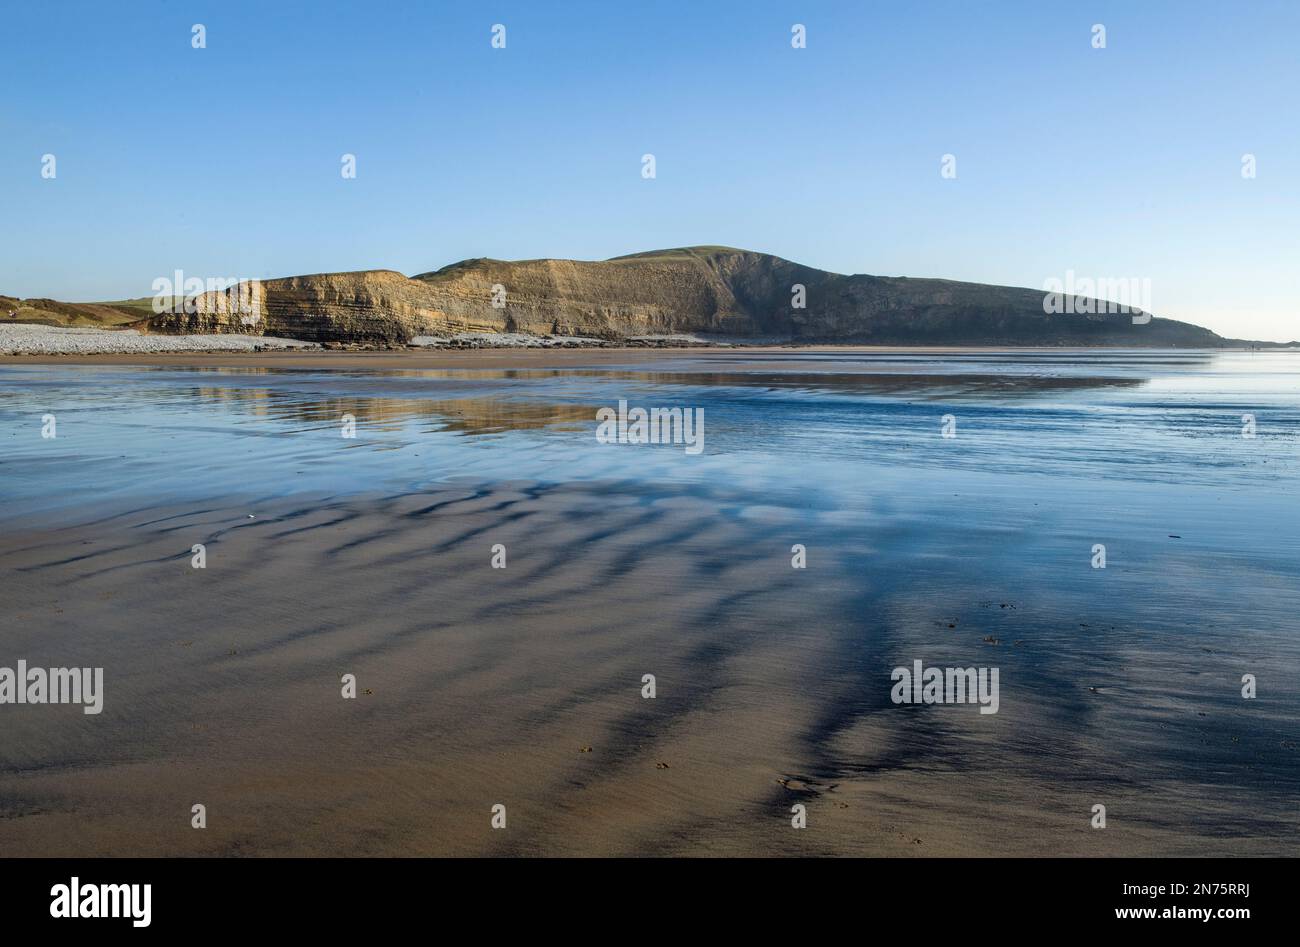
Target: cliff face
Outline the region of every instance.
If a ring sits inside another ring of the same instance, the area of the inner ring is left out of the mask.
[[[1133,325],[1131,313],[1045,314],[1043,291],[938,280],[838,275],[760,253],[716,247],[696,247],[634,255],[598,262],[558,260],[505,261],[475,258],[411,278],[387,270],[262,280],[254,307],[237,305],[230,292],[200,295],[194,313],[165,313],[152,321],[156,331],[265,334],[321,342],[405,342],[415,335],[443,335],[466,331],[513,331],[616,339],[636,335],[679,333],[712,334],[758,341],[1035,345],[1218,346],[1226,341],[1206,329],[1154,317],[1146,325]],[[806,307],[792,307],[792,286],[805,286]]]
[[[186,333],[231,333],[276,336],[318,342],[342,341],[404,343],[414,336],[448,331],[454,324],[437,308],[435,299],[423,285],[391,270],[301,276],[242,284],[225,291],[202,294],[191,301],[192,313],[179,309],[156,316],[151,326],[155,331]],[[495,331],[498,327],[491,321],[482,320],[474,325],[454,326],[454,331]]]

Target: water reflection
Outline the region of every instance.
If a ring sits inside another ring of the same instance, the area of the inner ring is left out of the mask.
[[[786,406],[856,404],[878,415],[912,403],[1012,405],[1040,408],[1097,401],[1120,406],[1139,403],[1132,398],[1116,399],[1118,393],[1160,392],[1197,402],[1206,391],[1245,396],[1271,388],[1274,395],[1287,388],[1276,372],[1297,367],[1296,353],[1237,353],[1134,350],[995,352],[720,351],[643,359],[629,364],[567,364],[561,367],[498,368],[390,367],[333,369],[328,361],[291,367],[245,364],[194,367],[72,367],[64,371],[27,365],[0,368],[0,407],[19,404],[54,385],[61,399],[96,404],[110,391],[114,399],[166,408],[212,406],[254,420],[271,420],[306,426],[335,423],[346,413],[376,431],[397,431],[414,421],[419,428],[471,435],[580,426],[593,420],[596,410],[625,397],[659,405],[774,398]],[[772,422],[781,418],[774,405]]]
[[[764,496],[789,488],[831,507],[864,502],[886,481],[933,485],[956,476],[1027,476],[1055,484],[1074,479],[1286,488],[1300,475],[1300,353],[833,353],[706,353],[637,358],[631,355],[522,368],[409,366],[420,357],[395,357],[377,369],[333,368],[328,358],[296,366],[247,364],[193,368],[0,365],[0,429],[7,451],[0,459],[0,489],[19,504],[77,496],[87,478],[103,493],[147,490],[204,496],[250,482],[278,491],[316,489],[333,492],[427,484],[430,480],[465,475],[548,480],[713,481],[747,485]],[[706,456],[686,460],[678,448],[607,449],[594,441],[596,411],[622,399],[643,407],[703,407],[708,435]],[[59,440],[40,439],[40,419],[47,411],[58,414]],[[1258,437],[1242,439],[1240,419],[1248,412],[1258,417]],[[940,438],[940,419],[949,413],[957,419],[957,439]],[[339,438],[345,414],[357,419],[357,438]]]
[[[352,415],[358,423],[383,431],[400,431],[411,421],[428,421],[426,429],[445,430],[466,434],[492,434],[510,430],[529,430],[551,426],[570,427],[591,421],[595,410],[587,405],[542,403],[518,399],[479,397],[438,399],[355,396],[350,397],[304,396],[268,388],[242,388],[203,386],[192,389],[195,398],[238,410],[255,418],[316,424],[337,424],[344,415]]]

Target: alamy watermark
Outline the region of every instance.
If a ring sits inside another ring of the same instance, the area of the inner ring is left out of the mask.
[[[51,897],[50,916],[54,918],[131,918],[133,927],[140,928],[148,927],[151,922],[151,901],[152,887],[150,883],[110,884],[82,883],[78,876],[72,876],[68,884],[56,884],[50,890]]]
[[[178,304],[185,314],[238,315],[241,324],[252,325],[258,322],[262,314],[262,287],[260,281],[240,278],[220,277],[186,277],[182,270],[176,270],[172,277],[159,277],[152,282],[153,293],[152,310],[158,314],[177,311]]]
[[[697,455],[704,450],[704,408],[628,408],[627,400],[620,400],[616,409],[605,407],[598,410],[596,416],[598,423],[596,438],[600,444],[684,444],[686,454]]]
[[[999,708],[999,668],[954,668],[924,667],[922,660],[915,660],[911,669],[901,666],[893,669],[890,679],[895,682],[890,695],[894,704],[980,704],[980,714],[996,714]]]
[[[1146,278],[1097,278],[1077,277],[1073,270],[1067,270],[1064,280],[1053,277],[1044,281],[1043,288],[1045,293],[1043,305],[1046,314],[1093,314],[1116,313],[1132,314],[1132,324],[1139,325],[1149,323],[1151,318],[1151,280]]]
[[[103,668],[29,668],[25,660],[19,659],[16,668],[0,667],[0,704],[83,704],[83,714],[96,715],[103,710]]]

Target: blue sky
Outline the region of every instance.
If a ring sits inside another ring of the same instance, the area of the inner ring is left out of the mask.
[[[1150,279],[1152,310],[1239,338],[1300,339],[1300,55],[1300,3],[1289,2],[737,2],[569,3],[106,2],[4,4],[0,21],[0,293],[85,300],[148,295],[157,276],[263,277],[384,267],[415,274],[472,256],[601,258],[648,249],[706,243],[753,248],[833,271],[940,277],[1036,287],[1051,278]],[[807,25],[807,49],[790,47],[793,23]],[[41,178],[42,154],[57,156],[57,178]],[[342,154],[356,154],[357,178],[340,176]],[[207,48],[191,48],[192,24],[206,25]],[[641,155],[656,155],[656,179],[641,178]],[[942,155],[956,155],[957,178],[940,177]],[[1242,154],[1256,155],[1257,178],[1242,179]],[[1106,49],[1091,47],[1092,24],[1106,25]],[[506,25],[506,49],[491,48],[491,27]]]

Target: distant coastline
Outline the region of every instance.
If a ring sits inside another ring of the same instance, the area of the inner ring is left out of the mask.
[[[696,345],[957,345],[1176,348],[1282,347],[1297,344],[1228,339],[1200,326],[1155,316],[1134,302],[1147,303],[1149,288],[1139,281],[1051,279],[1044,290],[930,279],[835,274],[755,251],[701,245],[597,261],[472,259],[411,277],[389,270],[318,274],[266,280],[208,279],[177,273],[153,281],[157,296],[108,302],[76,303],[0,296],[0,330],[17,324],[132,333],[152,337],[224,336],[214,349],[281,348],[298,342],[330,348],[641,347]],[[45,333],[27,350],[0,336],[0,352],[85,350],[88,341],[65,342]],[[117,342],[103,350],[194,350],[197,342]],[[1082,290],[1105,291],[1116,299],[1078,295]]]

